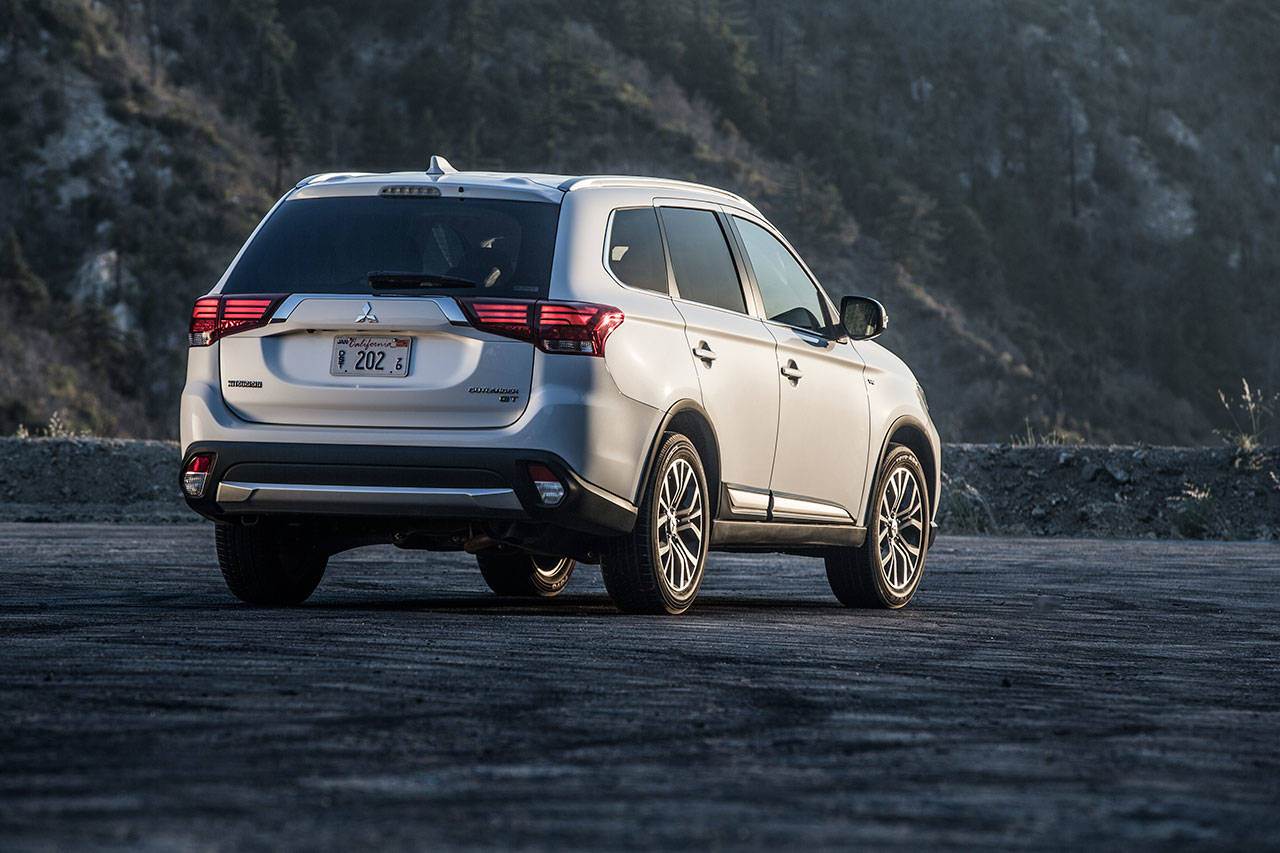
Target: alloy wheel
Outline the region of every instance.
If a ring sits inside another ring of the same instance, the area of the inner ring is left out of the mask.
[[[912,586],[921,567],[925,532],[924,518],[925,512],[921,486],[911,469],[901,465],[891,471],[878,508],[878,532],[877,547],[886,583],[892,591],[899,594]]]
[[[703,499],[698,478],[691,464],[683,458],[677,458],[667,470],[663,478],[657,509],[657,527],[658,552],[662,571],[670,591],[679,596],[687,592],[698,580],[698,567],[703,551]]]
[[[562,558],[551,556],[533,556],[531,558],[535,572],[544,579],[555,580],[564,569],[566,563],[571,562],[573,558]]]

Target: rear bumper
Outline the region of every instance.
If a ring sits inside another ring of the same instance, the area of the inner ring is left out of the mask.
[[[636,506],[585,481],[558,455],[544,451],[479,448],[431,448],[244,442],[195,442],[186,449],[182,463],[197,453],[213,454],[211,472],[200,498],[184,497],[191,508],[207,518],[219,521],[253,515],[375,518],[390,521],[436,520],[533,522],[593,535],[612,535],[630,531],[635,524]],[[541,463],[551,469],[566,487],[565,498],[554,507],[543,506],[528,472],[528,463]]]

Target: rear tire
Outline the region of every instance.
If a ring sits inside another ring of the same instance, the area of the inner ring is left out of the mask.
[[[257,605],[293,605],[306,600],[318,585],[327,565],[328,554],[316,548],[303,532],[261,523],[248,527],[233,523],[216,523],[215,528],[215,541],[220,568],[229,590],[244,602]]]
[[[529,597],[551,597],[561,592],[575,569],[575,561],[571,558],[560,558],[534,555],[514,550],[494,549],[475,554],[482,575],[489,588],[497,595]]]
[[[602,576],[609,595],[619,609],[627,613],[679,614],[688,609],[696,597],[704,571],[710,535],[710,505],[703,466],[694,445],[683,435],[668,432],[664,438],[646,484],[633,533],[610,540],[603,550],[601,562]]]
[[[837,598],[848,607],[895,609],[905,606],[915,594],[922,576],[928,545],[929,504],[926,478],[916,455],[906,446],[893,445],[882,462],[868,512],[869,519],[865,543],[860,548],[841,548],[826,557],[826,567],[829,583]]]

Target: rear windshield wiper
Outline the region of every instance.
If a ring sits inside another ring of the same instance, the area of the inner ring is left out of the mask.
[[[372,271],[367,274],[367,279],[371,288],[376,289],[458,288],[475,288],[478,284],[467,279],[451,276],[421,272],[381,271]]]

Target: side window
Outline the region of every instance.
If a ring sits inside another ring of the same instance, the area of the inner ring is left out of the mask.
[[[766,317],[771,320],[793,326],[816,330],[824,329],[827,325],[823,300],[812,281],[786,247],[765,229],[745,219],[734,217],[762,297]]]
[[[705,210],[678,208],[663,208],[661,213],[677,287],[681,298],[746,314],[746,304],[736,267],[724,234],[714,212]]]
[[[621,209],[614,212],[610,229],[608,251],[609,268],[618,279],[630,286],[665,294],[669,293],[666,264],[655,209],[650,208]]]

